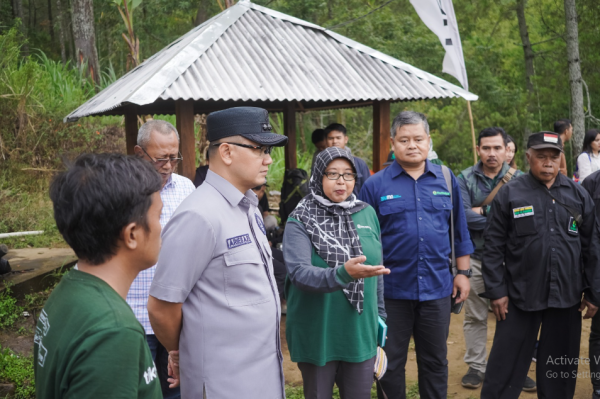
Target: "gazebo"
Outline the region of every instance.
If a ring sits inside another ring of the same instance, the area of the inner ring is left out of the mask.
[[[391,102],[460,97],[470,101],[477,101],[477,96],[455,85],[394,58],[319,26],[244,0],[240,0],[236,5],[220,13],[172,43],[106,88],[67,116],[63,121],[71,123],[85,116],[124,115],[127,152],[131,155],[137,139],[138,115],[157,114],[175,114],[183,160],[180,164],[180,173],[192,179],[195,171],[194,115],[207,113],[235,106],[258,106],[273,112],[282,112],[284,117],[284,133],[290,138],[285,150],[286,169],[296,168],[296,112],[331,109],[373,106],[373,170],[380,171],[389,151],[390,107]]]

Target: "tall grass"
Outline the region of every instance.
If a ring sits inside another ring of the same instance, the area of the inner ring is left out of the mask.
[[[65,243],[57,229],[53,215],[52,205],[47,193],[49,185],[47,172],[24,171],[20,170],[28,165],[22,164],[11,165],[0,170],[0,233],[20,231],[43,230],[45,234],[32,236],[15,237],[2,239],[3,243],[14,249],[30,247],[66,247]]]
[[[10,161],[24,162],[32,166],[54,167],[60,162],[59,154],[67,152],[80,152],[89,150],[106,123],[114,122],[115,118],[96,118],[75,124],[65,124],[61,121],[66,115],[93,96],[96,92],[117,79],[112,64],[102,72],[100,85],[96,86],[85,74],[85,64],[78,68],[68,62],[65,66],[60,62],[49,59],[41,50],[35,50],[33,55],[21,59],[20,50],[23,40],[17,29],[13,28],[0,37],[0,127],[0,164]]]

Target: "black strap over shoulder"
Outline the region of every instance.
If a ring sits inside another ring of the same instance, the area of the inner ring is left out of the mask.
[[[571,215],[576,222],[578,226],[581,226],[583,219],[582,215],[574,208],[571,207],[556,199],[548,189],[542,188],[542,191],[546,193],[549,196],[557,203],[567,210]]]
[[[450,229],[451,251],[451,255],[450,270],[453,276],[457,275],[456,274],[457,266],[455,253],[454,226],[454,215],[453,194],[453,189],[450,169],[444,165],[442,165],[442,169],[443,173],[448,189],[450,196],[452,208],[450,214]]]

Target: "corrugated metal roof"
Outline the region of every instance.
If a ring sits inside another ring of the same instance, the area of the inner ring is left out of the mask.
[[[477,96],[438,77],[321,27],[243,0],[237,4],[195,28],[125,75],[67,116],[64,120],[70,122],[86,116],[102,114],[126,104],[146,105],[162,100],[231,101],[268,102],[296,101],[303,103],[318,103],[322,105],[379,100],[400,101],[439,98],[462,97],[473,102]]]

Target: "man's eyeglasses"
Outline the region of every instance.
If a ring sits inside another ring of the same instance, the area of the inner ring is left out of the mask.
[[[255,146],[246,144],[236,143],[226,142],[222,142],[220,143],[216,143],[211,145],[217,147],[223,144],[227,144],[256,150],[260,150],[261,157],[262,156],[271,154],[273,147],[271,146]]]
[[[149,157],[155,166],[159,168],[163,166],[168,162],[170,162],[172,167],[175,167],[183,158],[180,152],[178,152],[179,157],[175,158],[175,157],[171,158],[157,159],[155,159],[148,154],[144,148],[140,146],[140,147],[145,154]]]
[[[330,180],[337,180],[341,177],[343,177],[343,180],[348,181],[352,181],[356,179],[357,174],[355,173],[346,173],[342,174],[335,172],[325,172],[324,175]]]

